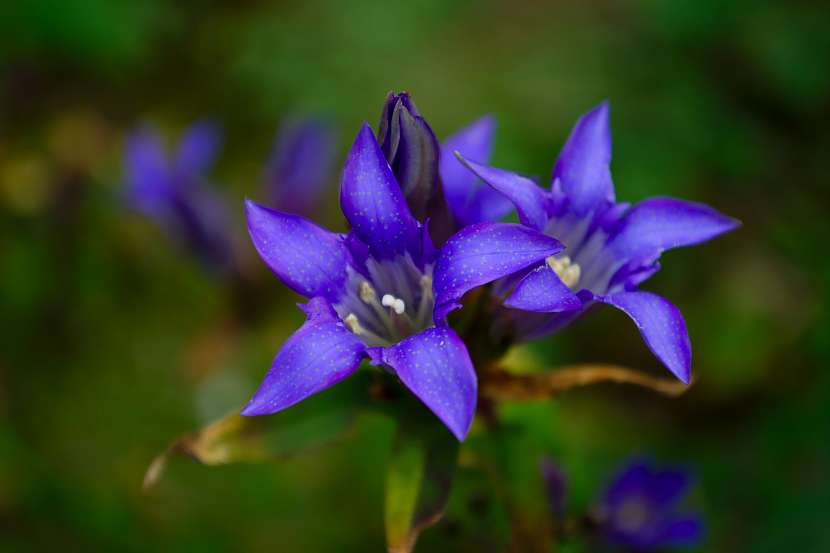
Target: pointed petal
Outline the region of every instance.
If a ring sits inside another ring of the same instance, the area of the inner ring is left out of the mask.
[[[495,120],[492,116],[488,115],[481,118],[447,138],[442,145],[439,165],[445,196],[454,216],[462,226],[501,219],[512,210],[512,204],[501,195],[485,185],[455,158],[456,151],[467,158],[484,163],[488,162],[492,151]]]
[[[441,146],[440,161],[440,175],[443,182],[445,195],[453,210],[464,207],[468,202],[471,194],[478,186],[476,177],[464,168],[455,157],[455,150],[471,159],[485,163],[489,161],[492,149],[495,124],[494,118],[488,115],[477,120],[448,137]]]
[[[402,254],[417,242],[417,224],[408,207],[402,192],[369,126],[364,124],[353,145],[344,167],[341,189],[341,208],[357,236],[371,248],[374,255],[380,258],[387,258]]]
[[[658,359],[676,376],[683,382],[689,384],[691,376],[691,346],[685,322],[679,309],[667,300],[653,293],[641,291],[635,291],[595,297],[599,301],[617,307],[634,320],[646,344]]]
[[[242,411],[242,415],[248,416],[270,414],[286,408],[340,381],[356,371],[364,354],[365,347],[357,337],[345,328],[328,302],[320,297],[314,297],[303,307],[307,314],[307,319],[303,326],[288,339],[277,354],[268,373],[254,396]]]
[[[477,395],[477,377],[464,342],[449,327],[432,327],[412,336],[393,346],[385,349],[383,353],[383,361],[394,369],[401,381],[446,425],[459,441],[463,441],[474,418]]]
[[[458,305],[458,301],[467,291],[530,266],[562,250],[564,245],[552,238],[522,225],[507,223],[480,223],[466,227],[450,238],[441,250],[434,271],[434,289],[436,296],[436,316],[439,320]]]
[[[481,164],[465,159],[462,155],[458,155],[459,160],[471,171],[491,187],[505,196],[515,205],[520,221],[524,224],[540,231],[544,229],[548,219],[545,192],[531,180],[511,172]]]
[[[685,546],[692,546],[698,543],[703,537],[703,525],[700,517],[693,515],[687,515],[685,516],[679,516],[665,523],[655,541],[659,542],[662,545]]]
[[[246,214],[249,233],[260,256],[266,264],[285,284],[298,293],[310,297],[319,295],[333,300],[345,280],[349,253],[341,237],[325,230],[300,216],[276,211],[246,199]]]
[[[569,199],[572,208],[579,216],[589,212],[604,200],[614,201],[614,191],[610,172],[611,150],[611,136],[609,118],[609,106],[607,100],[587,113],[581,116],[574,127],[556,162],[553,173],[554,184],[559,186],[563,194]]]
[[[337,137],[333,126],[325,120],[314,117],[292,117],[282,124],[278,132],[266,170],[266,177],[269,197],[274,202],[274,206],[285,211],[309,214],[316,205],[333,175],[333,163],[335,158]]]
[[[546,263],[531,272],[522,279],[505,302],[505,306],[527,311],[542,312],[555,312],[568,311],[582,308],[582,303],[579,299],[560,279],[556,274]]]
[[[738,227],[740,223],[736,220],[720,213],[706,205],[670,198],[652,198],[636,205],[622,218],[608,246],[618,258],[626,260],[652,259],[667,249],[701,243]]]
[[[624,501],[633,495],[639,495],[643,493],[651,479],[653,472],[650,463],[645,459],[637,457],[629,460],[621,467],[614,477],[612,481],[604,491],[602,501],[605,506],[610,509],[615,509]]]
[[[505,196],[482,182],[479,182],[477,188],[473,193],[464,211],[460,216],[456,216],[459,222],[459,228],[465,226],[481,222],[494,222],[504,218],[513,211],[514,207],[513,203]]]
[[[147,127],[135,131],[129,135],[126,146],[125,163],[126,201],[135,209],[151,215],[158,214],[161,210],[166,208],[171,194],[169,183],[169,168],[160,136],[152,129]]]
[[[203,175],[210,169],[217,155],[221,142],[221,135],[217,127],[209,121],[201,121],[192,125],[187,129],[180,142],[176,155],[176,169],[190,174]]]
[[[645,491],[655,504],[664,506],[676,503],[690,487],[692,482],[691,475],[686,471],[675,469],[668,469],[659,471],[654,473]]]

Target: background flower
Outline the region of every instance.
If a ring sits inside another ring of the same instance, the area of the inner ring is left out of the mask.
[[[273,146],[271,155],[266,166],[266,192],[270,205],[281,210],[305,214],[311,214],[318,208],[327,185],[333,186],[334,164],[336,154],[337,138],[333,125],[325,120],[315,117],[291,116],[281,125]]]
[[[220,143],[219,132],[210,122],[198,122],[186,129],[172,156],[166,154],[161,137],[157,131],[147,126],[135,131],[128,137],[125,155],[125,184],[124,197],[129,207],[153,219],[168,232],[171,238],[186,248],[211,270],[224,271],[230,268],[232,261],[232,230],[225,205],[207,185],[207,175],[214,162]]]

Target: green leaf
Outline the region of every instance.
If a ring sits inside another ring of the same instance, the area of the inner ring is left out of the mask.
[[[387,472],[385,519],[388,550],[392,553],[411,553],[421,531],[439,521],[443,515],[448,501],[458,456],[459,444],[449,431],[435,420],[424,420],[406,420],[399,427]]]

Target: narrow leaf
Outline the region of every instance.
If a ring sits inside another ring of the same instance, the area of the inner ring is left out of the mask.
[[[146,492],[160,479],[166,465],[172,457],[184,456],[206,465],[217,465],[285,459],[329,444],[344,436],[352,426],[356,416],[369,401],[369,384],[368,375],[359,373],[336,386],[285,411],[273,415],[249,417],[242,416],[236,411],[195,431],[179,437],[163,452],[155,458],[146,472],[143,485]]]

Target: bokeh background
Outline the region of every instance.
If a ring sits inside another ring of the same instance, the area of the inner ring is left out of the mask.
[[[494,164],[546,176],[576,117],[606,97],[611,100],[617,197],[631,202],[662,193],[702,201],[744,221],[740,230],[701,247],[670,252],[647,288],[669,297],[685,312],[694,347],[697,384],[678,400],[623,386],[595,386],[571,392],[554,401],[502,407],[511,470],[505,483],[529,512],[545,514],[536,461],[541,454],[552,455],[570,475],[570,508],[587,506],[617,464],[634,452],[693,467],[699,480],[692,502],[707,518],[706,551],[830,552],[830,385],[828,153],[830,149],[830,40],[828,10],[824,2],[716,1],[481,2],[432,0],[418,2],[334,1],[10,0],[0,10],[0,551],[379,551],[383,549],[383,474],[394,430],[388,419],[365,417],[348,435],[327,447],[274,463],[207,467],[179,459],[148,495],[140,487],[146,465],[173,439],[242,404],[252,394],[280,343],[301,320],[292,295],[261,265],[245,237],[242,198],[262,199],[263,169],[277,127],[288,115],[325,115],[339,129],[338,164],[362,121],[376,124],[387,91],[408,89],[440,138],[486,112],[499,118]],[[212,181],[231,207],[245,277],[240,285],[208,272],[150,221],[126,210],[120,201],[125,133],[142,122],[154,122],[172,141],[191,120],[210,115],[226,136]],[[533,369],[587,361],[613,362],[648,370],[658,367],[628,320],[609,309],[598,309],[572,328],[514,354]],[[499,551],[505,544],[504,517],[485,482],[462,470],[445,521],[423,534],[423,551]],[[315,219],[340,230],[336,170]]]

